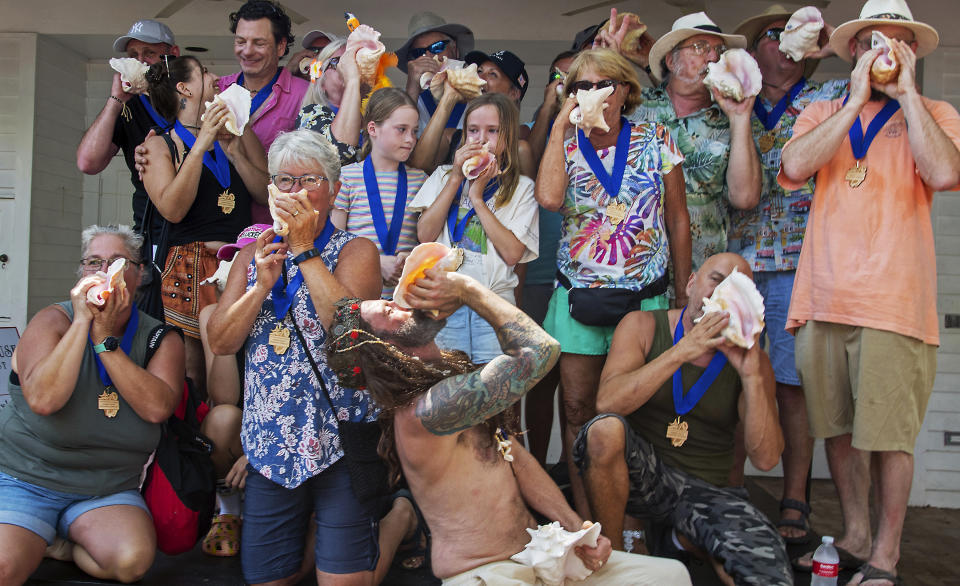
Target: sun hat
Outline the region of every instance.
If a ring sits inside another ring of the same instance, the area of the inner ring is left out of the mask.
[[[674,22],[671,31],[659,38],[652,47],[649,54],[649,63],[653,77],[658,80],[662,80],[665,74],[661,65],[664,57],[680,43],[686,39],[701,34],[713,34],[723,39],[725,44],[729,48],[743,48],[747,47],[745,37],[741,35],[724,34],[718,26],[703,12],[698,12],[681,17]]]
[[[900,26],[910,30],[914,33],[917,44],[916,55],[918,59],[923,57],[935,50],[939,42],[939,36],[936,30],[929,25],[915,21],[909,8],[904,0],[868,0],[864,5],[860,13],[860,18],[846,22],[836,28],[830,38],[830,45],[841,59],[849,62],[853,60],[849,47],[849,40],[857,35],[863,29],[871,26],[886,25]]]
[[[752,48],[761,32],[772,23],[781,20],[789,20],[793,13],[787,10],[781,4],[774,4],[769,7],[760,14],[746,19],[737,26],[734,32],[736,34],[743,35],[746,39],[748,47]],[[803,76],[808,79],[812,76],[819,64],[820,59],[805,59]]]
[[[431,32],[440,32],[454,39],[460,55],[465,55],[474,49],[474,33],[464,25],[456,24],[449,24],[440,16],[431,12],[421,12],[413,15],[408,23],[408,39],[395,53],[398,59],[398,68],[407,74],[407,54],[415,38],[423,34]]]

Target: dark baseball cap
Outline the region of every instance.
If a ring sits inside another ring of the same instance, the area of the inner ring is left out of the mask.
[[[526,71],[524,62],[511,52],[505,50],[493,53],[489,55],[480,51],[472,51],[466,55],[464,61],[468,64],[476,64],[479,66],[488,61],[493,63],[498,66],[511,81],[515,87],[519,89],[521,94],[520,99],[522,100],[529,84],[529,77]]]

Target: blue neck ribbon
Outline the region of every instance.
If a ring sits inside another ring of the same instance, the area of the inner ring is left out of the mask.
[[[214,175],[220,185],[225,189],[229,188],[231,183],[230,164],[226,155],[218,141],[214,141],[213,154],[206,152],[203,153],[203,163]],[[174,129],[187,148],[192,150],[197,138],[183,126],[178,119],[174,125]]]
[[[407,196],[407,178],[404,163],[398,163],[398,179],[391,221],[388,229],[375,170],[371,156],[367,156],[363,166],[364,181],[372,218],[381,247],[382,253],[389,256],[395,256],[403,222]]]
[[[445,128],[455,128],[458,126],[467,104],[462,102],[455,105],[447,122]],[[431,116],[436,112],[437,105],[429,89],[421,92],[420,96],[422,99],[424,105]]]
[[[631,123],[625,118],[621,118],[621,129],[618,135],[613,168],[611,173],[607,173],[591,142],[581,129],[577,129],[579,148],[592,172],[607,192],[611,199],[616,199],[621,187],[626,166],[631,130]]]
[[[250,111],[250,117],[254,114],[272,93],[274,84],[276,83],[281,73],[281,68],[278,67],[278,69],[271,81],[262,88],[252,97]],[[244,82],[244,75],[242,72],[236,80],[237,85],[243,86]]]
[[[475,215],[475,208],[471,208],[464,216],[463,218],[457,221],[462,192],[466,181],[464,180],[459,185],[448,212],[448,217],[447,221],[449,234],[453,245],[458,244],[462,239],[470,219]],[[489,184],[484,190],[482,198],[485,203],[496,193],[500,186],[499,178]]]
[[[861,122],[858,116],[848,133],[854,158],[859,161],[864,158],[870,145],[878,132],[893,115],[899,110],[900,106],[899,101],[890,99],[871,121],[867,128],[866,133],[864,133]],[[846,104],[849,97],[849,93],[844,99],[843,104]]]
[[[120,342],[120,347],[125,354],[129,355],[132,348],[133,339],[137,331],[139,320],[139,312],[135,303],[131,305],[131,313],[123,336]],[[108,387],[112,385],[112,381],[98,354],[94,353],[94,356],[101,382]],[[91,348],[95,345],[94,341],[88,337]]]
[[[304,282],[302,271],[298,271],[291,281],[284,286],[285,277],[287,270],[287,264],[285,259],[281,275],[279,276],[272,289],[272,298],[276,317],[278,321],[282,321],[288,312],[295,298],[297,292]],[[314,241],[315,247],[321,251],[325,249],[335,229],[328,216],[322,233]],[[277,242],[282,239],[278,236],[273,241]]]
[[[156,124],[165,130],[169,130],[172,125],[170,122],[165,119],[155,110],[147,97],[142,94],[138,96],[147,113]]]
[[[766,130],[771,130],[776,127],[787,108],[804,88],[806,84],[806,79],[802,76],[799,81],[791,87],[789,91],[779,100],[772,110],[768,112],[759,97],[755,100],[753,108],[755,114]]]
[[[672,378],[672,386],[674,407],[678,416],[684,415],[693,409],[716,379],[728,361],[727,357],[720,351],[716,351],[710,362],[703,373],[685,395],[684,395],[681,368],[677,369]],[[676,345],[682,338],[684,334],[683,318],[686,308],[684,306],[674,332],[673,344]]]

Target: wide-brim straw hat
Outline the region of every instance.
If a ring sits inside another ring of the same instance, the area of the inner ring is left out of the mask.
[[[407,54],[414,39],[423,34],[430,32],[440,32],[454,39],[458,48],[459,55],[465,55],[474,49],[474,33],[464,25],[448,23],[440,16],[431,12],[420,12],[412,16],[408,25],[408,40],[395,52],[399,61],[397,66],[402,72],[407,73]]]
[[[736,28],[734,33],[742,35],[746,38],[747,46],[752,48],[761,32],[772,23],[781,20],[789,20],[793,13],[785,9],[782,5],[774,4],[767,8],[764,12],[759,15],[748,18],[741,22]],[[805,59],[803,76],[808,79],[812,76],[819,64],[820,59]]]
[[[747,48],[746,39],[743,35],[735,34],[724,34],[718,26],[703,12],[699,12],[681,17],[674,22],[671,31],[659,38],[652,47],[649,54],[649,64],[652,74],[658,81],[663,79],[665,73],[662,69],[661,64],[664,56],[685,39],[702,34],[709,34],[717,36],[723,39],[725,44],[728,48]]]
[[[871,26],[892,25],[907,28],[914,33],[917,45],[916,54],[917,58],[921,58],[931,53],[937,48],[939,41],[939,36],[937,32],[932,26],[915,21],[909,8],[904,0],[868,0],[864,5],[860,13],[860,18],[844,23],[836,28],[830,38],[830,45],[841,59],[849,62],[853,60],[849,47],[849,41],[863,29]]]

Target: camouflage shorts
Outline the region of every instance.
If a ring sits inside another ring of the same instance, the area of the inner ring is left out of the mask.
[[[626,458],[630,481],[630,491],[625,513],[638,518],[652,521],[658,525],[669,525],[722,563],[726,571],[738,585],[743,584],[768,586],[793,584],[793,576],[783,540],[775,527],[764,514],[746,499],[746,491],[742,489],[720,488],[662,462],[651,446],[636,433],[622,416],[608,413],[598,415],[583,426],[576,439],[573,454],[574,460],[581,472],[589,466],[586,448],[588,430],[593,423],[605,417],[617,417],[626,429]]]

